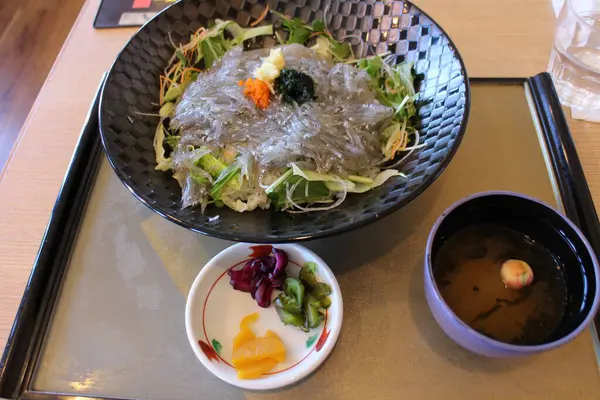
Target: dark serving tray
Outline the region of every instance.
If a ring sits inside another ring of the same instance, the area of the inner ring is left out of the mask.
[[[600,226],[564,115],[548,74],[544,73],[528,79],[472,79],[471,117],[462,145],[448,168],[432,186],[406,207],[367,227],[335,237],[305,243],[324,258],[336,274],[344,296],[345,317],[341,335],[333,353],[318,371],[293,387],[266,393],[240,391],[216,379],[195,359],[185,337],[183,318],[185,299],[192,281],[207,260],[231,243],[199,235],[164,220],[135,199],[116,177],[102,153],[97,123],[98,99],[93,104],[53,211],[0,365],[0,397],[15,399],[178,399],[309,398],[435,398],[480,399],[483,392],[501,398],[564,398],[578,393],[585,398],[597,397],[600,389],[595,348],[598,339],[593,326],[566,346],[541,356],[518,361],[482,359],[465,351],[446,338],[429,313],[423,294],[423,252],[426,237],[435,219],[451,203],[471,193],[487,190],[511,190],[531,195],[555,206],[582,228],[597,253],[600,249]]]

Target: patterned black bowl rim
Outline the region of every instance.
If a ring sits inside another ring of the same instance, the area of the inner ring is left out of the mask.
[[[112,65],[102,86],[98,111],[99,117],[99,127],[102,144],[109,163],[121,181],[136,198],[157,214],[183,227],[204,235],[225,240],[255,243],[284,243],[306,241],[330,237],[366,226],[393,213],[408,204],[422,193],[441,175],[455,155],[462,141],[468,122],[471,97],[469,79],[464,61],[450,35],[428,14],[409,0],[404,0],[404,2],[419,11],[438,27],[448,40],[460,64],[465,84],[465,108],[460,128],[453,145],[436,170],[414,190],[401,200],[386,207],[382,211],[350,224],[345,224],[338,228],[334,228],[292,238],[279,238],[272,236],[262,238],[251,234],[241,234],[215,230],[207,231],[196,228],[182,220],[154,206],[143,197],[138,194],[136,190],[127,183],[122,171],[115,165],[108,152],[108,148],[103,132],[102,113],[105,87],[108,81],[108,76],[112,75],[115,65],[131,41],[136,38],[141,31],[170,8],[178,5],[179,1],[166,8],[142,25],[119,52]]]

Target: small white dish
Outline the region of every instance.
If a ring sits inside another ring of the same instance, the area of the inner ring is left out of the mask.
[[[286,252],[289,258],[287,276],[297,278],[301,267],[307,262],[314,262],[317,266],[316,272],[319,281],[327,283],[331,288],[331,305],[327,310],[324,322],[318,327],[306,333],[291,325],[285,326],[281,321],[273,304],[266,308],[261,308],[249,293],[234,290],[229,281],[228,270],[234,267],[243,266],[251,257],[252,247],[264,245],[238,243],[222,251],[209,261],[194,280],[187,299],[185,314],[186,329],[189,342],[196,356],[209,371],[224,381],[241,388],[253,390],[268,390],[284,387],[299,381],[311,373],[326,359],[333,349],[341,330],[343,315],[343,303],[340,289],[333,273],[321,258],[309,249],[297,244],[278,244],[272,246]],[[286,348],[286,362],[277,364],[273,370],[259,378],[245,380],[237,378],[237,372],[231,364],[234,337],[238,334],[241,318],[258,311],[260,319],[252,325],[252,329],[257,336],[264,336],[267,328],[278,334]],[[272,296],[273,300],[280,291],[274,290]]]

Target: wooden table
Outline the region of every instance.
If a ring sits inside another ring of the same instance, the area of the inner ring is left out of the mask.
[[[132,29],[94,30],[92,24],[100,0],[88,0],[72,30],[30,114],[7,166],[0,177],[0,348],[4,348],[18,306],[51,211],[87,112],[102,75],[108,69],[118,52],[136,30]],[[553,36],[554,15],[549,0],[531,0],[524,2],[516,0],[464,0],[457,2],[441,0],[421,0],[415,2],[437,20],[451,36],[465,59],[468,71],[471,77],[495,76],[499,77],[530,76],[546,70]],[[570,120],[572,129],[596,205],[600,203],[600,125]]]

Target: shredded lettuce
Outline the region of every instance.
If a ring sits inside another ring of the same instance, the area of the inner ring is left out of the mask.
[[[342,192],[344,191],[351,192],[355,189],[356,185],[354,182],[347,180],[341,180],[341,179],[337,181],[329,181],[325,182],[325,184],[330,191],[335,192]]]
[[[174,83],[169,87],[164,96],[163,101],[164,102],[170,102],[174,101],[179,97],[180,97],[183,92],[179,84]]]
[[[316,43],[310,48],[322,56],[325,57],[329,58],[331,56],[330,49],[330,42],[325,37],[321,36],[317,37],[316,42]]]
[[[382,151],[385,161],[393,160],[400,153],[412,152],[415,147],[408,147],[412,137],[414,141],[419,135],[416,128],[417,119],[416,101],[418,97],[414,86],[415,75],[412,63],[402,63],[390,66],[394,56],[390,55],[384,59],[379,56],[364,58],[356,61],[357,67],[366,71],[372,79],[373,87],[377,94],[378,100],[384,105],[391,107],[395,110],[394,117],[390,124],[385,128],[381,135],[382,143]],[[392,168],[399,164],[395,163]]]
[[[353,190],[348,190],[348,192],[355,193],[363,193],[373,189],[385,183],[389,179],[395,176],[407,177],[402,173],[393,169],[388,169],[380,172],[375,178],[371,184],[363,183],[357,183]]]
[[[181,138],[179,135],[169,135],[165,137],[164,142],[172,149],[176,149]]]
[[[210,184],[210,181],[208,177],[203,175],[204,174],[199,174],[193,171],[190,171],[189,174],[192,179],[197,183],[202,185],[206,185]]]
[[[267,35],[268,36],[273,35],[273,25],[265,25],[252,28],[244,28],[240,27],[237,23],[233,22],[226,26],[226,29],[234,38],[231,43],[232,43],[232,47],[241,44],[245,41],[256,37],[261,36]]]
[[[163,105],[159,111],[159,114],[162,119],[167,118],[173,113],[175,108],[175,104],[171,102],[168,102]]]
[[[364,70],[369,74],[373,81],[373,87],[378,96],[378,100],[383,104],[388,106],[394,108],[396,120],[400,121],[404,118],[416,124],[416,106],[415,108],[416,95],[414,85],[414,80],[415,76],[412,69],[412,63],[402,63],[391,66],[379,56],[364,58],[357,61],[357,67]]]
[[[227,167],[227,166],[214,156],[209,153],[199,159],[198,164],[202,169],[210,174],[213,178],[218,179],[221,174]]]
[[[199,40],[196,48],[197,52],[195,59],[196,65],[199,61],[204,60],[204,65],[206,69],[211,68],[215,62],[219,60],[232,46],[229,40],[225,39],[224,34],[224,30],[234,23],[231,21],[216,20],[215,26],[209,30],[203,39]]]
[[[374,180],[368,177],[366,177],[355,175],[349,175],[348,178],[349,181],[357,183],[370,184],[371,184],[375,181]]]
[[[268,209],[271,203],[266,195],[262,193],[258,193],[248,196],[248,200],[244,201],[239,199],[235,199],[228,195],[222,195],[221,201],[230,208],[235,211],[239,212],[252,211],[258,208],[264,209]]]
[[[336,40],[327,29],[325,22],[319,19],[313,21],[312,24],[306,24],[299,18],[290,18],[280,13],[273,11],[275,15],[279,16],[282,21],[282,26],[288,33],[288,38],[285,44],[291,44],[296,43],[306,45],[312,38],[316,36],[316,42],[312,49],[323,56],[335,59],[339,61],[344,61],[350,58],[354,58],[354,56],[351,45],[347,43]]]
[[[340,179],[336,175],[330,174],[322,174],[315,171],[307,170],[303,170],[299,168],[297,164],[292,163],[292,174],[296,176],[300,176],[308,181],[334,182]]]
[[[156,165],[155,170],[166,171],[171,170],[172,166],[171,159],[165,156],[165,151],[163,143],[165,139],[165,131],[161,122],[157,127],[155,134],[153,143],[155,151],[155,155]]]
[[[323,174],[301,168],[293,162],[290,169],[265,190],[277,209],[285,209],[290,207],[291,203],[304,204],[333,202],[334,197],[340,193],[363,193],[382,185],[389,179],[395,176],[406,176],[397,170],[389,169],[382,171],[373,179],[356,175],[349,176],[347,180],[333,174]]]

